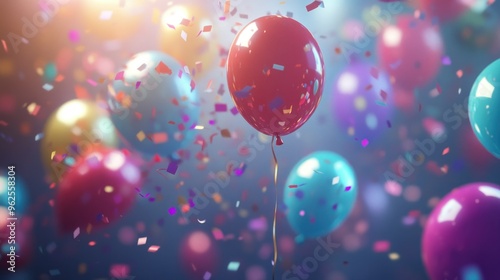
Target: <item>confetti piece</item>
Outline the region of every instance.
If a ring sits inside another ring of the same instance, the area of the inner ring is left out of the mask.
[[[153,143],[157,144],[164,143],[168,141],[168,134],[164,132],[160,132],[162,133],[156,133],[151,135],[150,138]]]
[[[199,130],[203,130],[204,128],[204,126],[200,125],[196,125],[194,128],[194,129]]]
[[[120,71],[122,72],[118,72],[115,76],[114,80],[122,80],[123,82],[124,78],[124,71]]]
[[[6,41],[2,39],[1,41],[2,41],[3,48],[6,53],[8,53],[8,46],[6,42],[4,42]]]
[[[53,85],[47,83],[43,85],[42,88],[47,91],[51,91],[53,89]]]
[[[445,65],[451,65],[452,63],[451,58],[447,56],[446,56],[442,58],[442,64]]]
[[[73,233],[73,237],[74,239],[79,236],[80,232],[80,227],[79,227],[75,229]]]
[[[160,61],[158,65],[155,67],[155,71],[159,74],[166,74],[170,75],[172,74],[172,70],[162,61]]]
[[[37,105],[39,104],[34,103],[30,103],[27,107],[27,112],[28,110],[29,114],[36,116],[38,113],[41,107],[41,106]]]
[[[295,188],[299,187],[297,186],[299,185],[289,185],[288,187],[292,189]]]
[[[448,147],[447,147],[443,150],[442,155],[445,155],[449,153],[450,148]]]
[[[146,244],[147,240],[147,237],[141,237],[139,238],[138,239],[137,244],[138,246]]]
[[[213,228],[212,231],[212,235],[214,236],[215,240],[222,240],[224,238],[224,234],[223,233],[220,229],[216,228]]]
[[[458,78],[462,78],[463,75],[463,71],[462,70],[458,70],[456,73],[456,74]]]
[[[174,174],[175,175],[177,171],[178,167],[177,163],[175,162],[170,162],[168,166],[166,171],[171,174]]]
[[[345,191],[350,191],[351,190],[351,186],[347,186],[346,188],[345,186]]]
[[[143,131],[139,131],[136,135],[137,139],[141,142],[146,138],[146,136],[144,132]]]
[[[183,30],[181,32],[181,38],[185,41],[187,41],[187,35],[188,37],[187,33]]]
[[[236,97],[241,98],[245,98],[249,96],[251,92],[251,90],[254,88],[251,86],[247,86],[242,89],[243,90],[238,91],[235,93]]]
[[[381,241],[376,241],[373,246],[373,251],[378,253],[382,253],[386,252],[390,250],[390,242],[385,240],[379,240]]]
[[[320,6],[324,7],[323,2],[324,1],[313,1],[313,2],[307,5],[306,8],[307,12],[309,12],[319,7]]]
[[[198,219],[196,220],[201,224],[205,224],[206,222],[206,220],[202,220]]]
[[[221,132],[221,136],[225,138],[230,138],[231,136],[230,131],[227,129],[222,129]]]
[[[35,137],[35,141],[39,141],[39,140],[43,139],[44,135],[44,133],[38,133]]]
[[[230,262],[228,265],[227,270],[232,271],[237,271],[239,269],[240,263],[238,262]]]
[[[273,64],[273,69],[280,71],[284,71],[285,67],[282,65],[277,64]]]
[[[361,145],[364,147],[368,146],[369,142],[369,140],[365,139],[364,138],[361,142]]]
[[[215,111],[218,112],[226,112],[227,110],[227,104],[221,103],[216,103],[215,106]]]
[[[90,95],[85,87],[79,85],[75,85],[74,90],[75,90],[75,94],[78,99],[89,99],[90,97]]]
[[[390,253],[389,255],[389,259],[395,261],[399,259],[400,257],[398,253]]]
[[[233,115],[237,115],[239,112],[237,108],[236,107],[235,105],[230,111]]]
[[[203,277],[203,280],[210,280],[210,279],[212,275],[211,273],[207,271],[207,273],[206,271]]]
[[[152,253],[157,252],[160,248],[160,246],[154,245],[153,245],[148,248],[148,252]]]
[[[212,29],[212,25],[207,25],[203,27],[202,32],[210,32]]]
[[[339,183],[340,178],[337,176],[333,178],[332,181],[332,185],[335,185]]]

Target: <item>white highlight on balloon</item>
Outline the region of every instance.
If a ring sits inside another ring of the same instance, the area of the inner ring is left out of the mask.
[[[455,219],[458,215],[462,208],[462,206],[459,202],[454,199],[451,199],[445,204],[441,210],[438,217],[438,222],[441,223],[450,221],[454,221]]]
[[[399,46],[402,40],[402,31],[398,28],[394,26],[389,26],[384,32],[383,36],[383,40],[386,46],[389,47],[394,47]]]
[[[59,122],[63,123],[69,126],[75,125],[78,120],[85,116],[87,112],[87,108],[84,102],[80,100],[72,100],[62,105],[58,110],[56,116]]]
[[[106,157],[104,161],[104,165],[109,169],[115,171],[113,170],[117,170],[122,167],[125,162],[125,156],[120,152],[112,152]]]
[[[236,43],[237,46],[249,48],[249,43],[256,31],[257,32],[259,30],[256,23],[254,22],[253,22],[244,28],[240,34]]]
[[[480,186],[479,189],[479,191],[483,193],[486,196],[498,198],[500,199],[500,190],[497,189],[492,187],[486,186]]]
[[[355,93],[358,88],[358,84],[359,84],[358,78],[353,74],[348,72],[344,72],[339,78],[338,85],[338,89],[340,93],[345,94],[351,94]]]
[[[318,160],[314,158],[312,158],[305,161],[301,164],[297,170],[297,173],[300,177],[308,179],[313,177],[314,171],[320,167],[320,164]]]

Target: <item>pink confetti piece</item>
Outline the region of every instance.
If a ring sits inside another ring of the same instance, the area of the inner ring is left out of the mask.
[[[80,38],[80,33],[76,30],[70,30],[68,33],[68,37],[69,39],[72,43],[76,43],[79,42]]]
[[[122,80],[123,82],[124,78],[124,71],[120,71],[122,72],[118,72],[115,76],[114,80]]]
[[[96,85],[97,87],[97,82],[96,82],[91,79],[87,79],[87,83],[90,84],[90,85],[95,87]]]
[[[196,85],[195,81],[193,80],[191,80],[190,85],[191,88],[191,92],[195,89]]]
[[[299,185],[289,185],[288,187],[292,189],[295,188],[299,187],[297,186]]]
[[[80,232],[80,227],[79,227],[75,229],[73,233],[73,237],[74,239],[79,236]]]
[[[449,153],[450,148],[448,147],[447,147],[443,150],[442,155],[445,155]]]
[[[400,196],[402,193],[402,187],[398,182],[390,180],[389,180],[385,182],[384,187],[387,193],[394,196]]]
[[[183,18],[180,23],[180,24],[185,26],[189,26],[191,22],[189,19]]]
[[[159,74],[166,74],[170,75],[172,74],[172,70],[164,63],[161,60],[158,65],[155,67],[155,71]]]
[[[226,112],[227,110],[227,105],[223,103],[216,103],[215,106],[215,111],[218,112]]]
[[[365,139],[364,138],[361,142],[362,146],[364,147],[368,146],[369,142],[369,140]]]
[[[373,251],[378,253],[382,253],[386,252],[390,250],[390,242],[385,240],[378,240],[380,241],[376,241],[373,245]]]
[[[160,246],[154,245],[153,245],[148,248],[148,252],[153,253],[157,252],[160,248]]]
[[[222,231],[221,230],[217,228],[213,228],[212,231],[212,235],[214,236],[215,240],[222,240],[224,239],[224,235]]]
[[[124,264],[113,264],[110,269],[110,275],[115,278],[122,279],[128,279],[129,277],[130,272],[130,268],[128,265]]]
[[[8,46],[6,42],[4,42],[6,41],[2,39],[1,41],[2,41],[3,48],[6,53],[8,53]]]

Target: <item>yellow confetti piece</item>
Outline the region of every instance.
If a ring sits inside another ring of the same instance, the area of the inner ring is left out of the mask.
[[[145,133],[143,131],[139,131],[141,132],[138,132],[136,136],[139,141],[142,142],[146,137]]]
[[[104,191],[107,193],[112,193],[114,190],[115,189],[111,186],[105,186]]]
[[[393,260],[394,261],[399,259],[400,257],[398,253],[390,253],[389,255],[389,259]]]

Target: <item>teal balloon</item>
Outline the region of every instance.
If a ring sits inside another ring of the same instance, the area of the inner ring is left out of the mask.
[[[182,70],[182,66],[173,58],[168,55],[158,51],[148,51],[136,54],[128,61],[125,68],[117,73],[108,101],[111,110],[111,118],[115,126],[126,141],[136,150],[148,155],[158,154],[164,156],[176,158],[175,153],[189,144],[194,142],[194,138],[196,134],[195,127],[198,121],[200,113],[198,95],[190,76]]]
[[[469,117],[473,131],[480,142],[491,154],[500,159],[500,72],[500,58],[488,66],[479,74],[472,88],[469,98]]]
[[[45,67],[43,75],[44,81],[49,83],[54,81],[57,76],[57,68],[55,63],[49,63],[45,65]]]
[[[8,173],[6,174],[0,174],[0,207],[8,208],[10,206],[14,206],[13,211],[17,217],[18,214],[24,214],[28,210],[29,202],[29,195],[24,182],[18,175],[10,176],[15,179],[9,179]]]
[[[347,161],[341,156],[335,153],[327,151],[317,151],[305,157],[294,166],[287,179],[284,192],[284,203],[287,207],[286,214],[287,219],[290,225],[301,238],[314,238],[324,236],[328,234],[337,228],[346,220],[354,205],[358,191],[355,174],[353,169]]]

